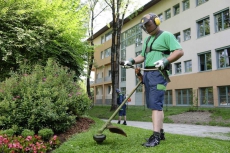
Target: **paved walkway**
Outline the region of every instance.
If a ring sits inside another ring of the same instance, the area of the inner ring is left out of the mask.
[[[226,140],[230,140],[230,128],[228,127],[209,126],[198,125],[182,124],[174,124],[164,123],[164,130],[166,133],[177,134],[193,136],[200,137],[208,137],[218,139]],[[150,122],[143,122],[131,121],[127,121],[127,126],[131,126],[146,129],[148,129],[152,130],[152,123]],[[112,120],[111,123],[117,123],[117,120]],[[106,121],[105,119],[104,121]]]

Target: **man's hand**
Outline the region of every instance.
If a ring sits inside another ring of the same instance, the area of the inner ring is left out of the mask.
[[[132,63],[129,61],[123,61],[123,63],[122,68],[123,68],[127,69],[132,67]]]
[[[169,63],[169,62],[166,58],[162,58],[164,59],[159,60],[154,63],[155,67],[161,70],[163,70]]]
[[[126,61],[124,61],[123,68],[127,68],[126,69],[134,67],[131,65],[135,64],[134,58],[133,60],[132,58]]]

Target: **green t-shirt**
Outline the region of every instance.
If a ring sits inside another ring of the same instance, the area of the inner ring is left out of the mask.
[[[180,44],[173,34],[169,32],[165,31],[155,40],[155,41],[152,46],[152,47],[148,53],[145,53],[146,46],[146,42],[148,38],[149,37],[145,38],[142,48],[142,51],[141,56],[145,57],[145,67],[154,66],[154,64],[153,63],[163,58],[163,57],[167,57],[170,55],[163,54],[164,51],[168,51],[173,52],[174,50],[178,50],[182,49],[181,45]],[[153,41],[155,37],[156,36],[151,36],[151,37],[147,45],[148,45],[149,48],[150,46]],[[145,54],[147,55],[144,55]]]

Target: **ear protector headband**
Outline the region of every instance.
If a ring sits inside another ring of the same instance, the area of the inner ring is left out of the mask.
[[[159,26],[161,22],[159,17],[155,14],[154,13],[150,13],[146,15],[141,19],[140,25],[143,30],[146,31],[145,24],[151,20],[152,20],[155,25],[158,26]]]

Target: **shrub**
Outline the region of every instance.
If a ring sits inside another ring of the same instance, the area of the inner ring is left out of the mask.
[[[0,131],[0,135],[6,135],[10,137],[14,135],[15,133],[16,132],[12,129],[8,129],[6,130]]]
[[[46,129],[42,129],[38,131],[38,135],[41,136],[42,139],[46,141],[50,139],[54,134],[52,130],[53,129],[49,129],[45,128]]]
[[[33,136],[35,134],[34,131],[28,129],[24,129],[21,134],[21,137],[22,135],[25,139],[27,136]]]
[[[62,132],[66,130],[73,125],[76,121],[76,116],[82,115],[89,108],[90,104],[90,100],[86,94],[86,93],[80,86],[78,82],[74,82],[73,79],[75,77],[75,73],[69,69],[65,67],[61,66],[53,60],[49,59],[46,66],[37,65],[34,67],[28,67],[28,62],[24,65],[22,64],[19,73],[12,73],[11,77],[0,83],[0,110],[1,114],[0,119],[0,129],[9,129],[17,126],[17,134],[21,133],[23,129],[28,129],[32,130],[36,133],[41,129],[46,128],[50,128],[56,133]]]

